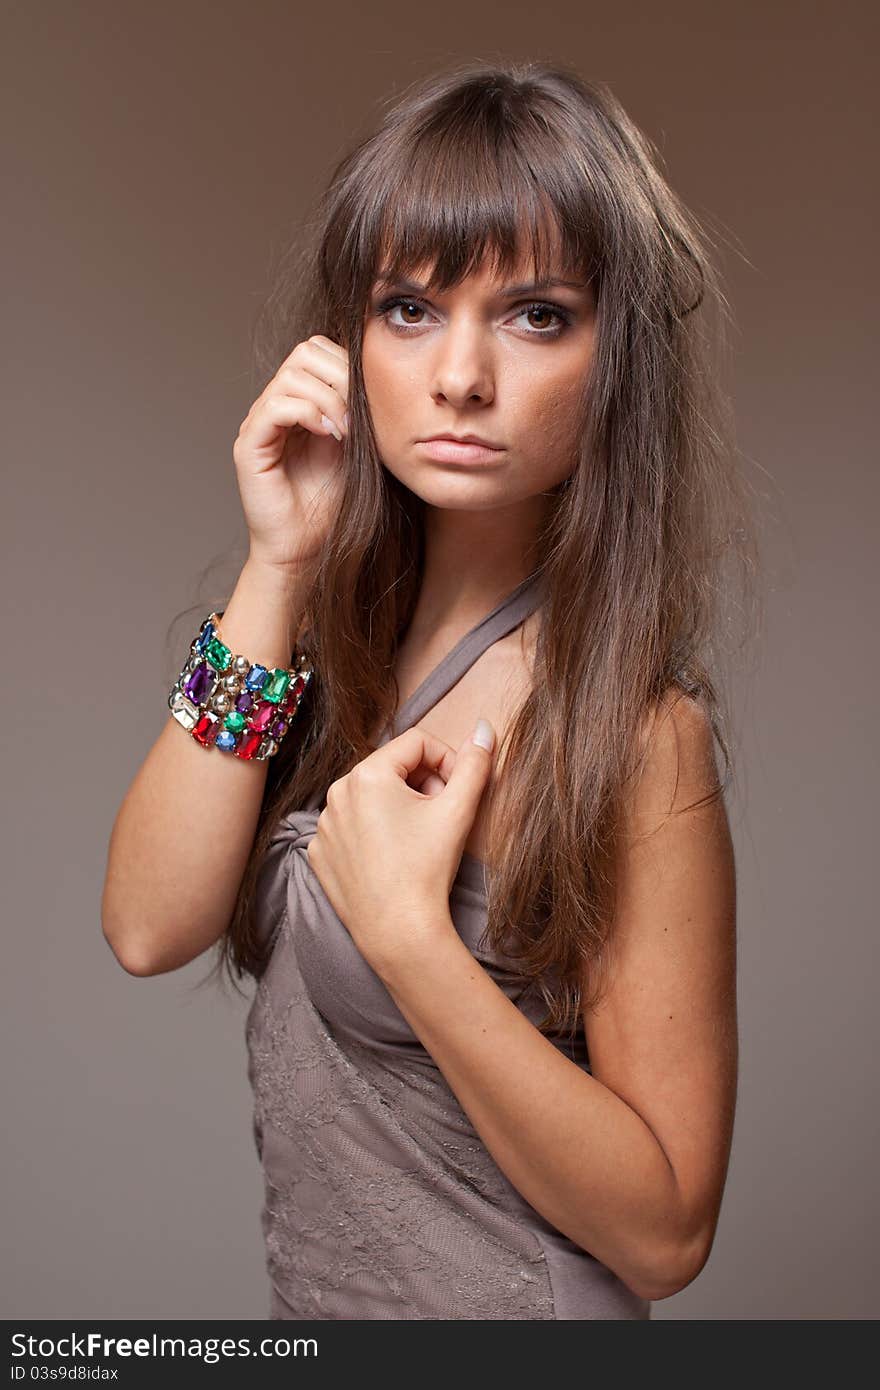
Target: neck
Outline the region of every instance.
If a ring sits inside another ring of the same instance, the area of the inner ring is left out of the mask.
[[[466,630],[492,609],[533,571],[538,561],[537,540],[546,515],[547,498],[538,496],[508,507],[481,512],[425,507],[425,561],[421,586],[409,633],[413,634],[445,628]]]

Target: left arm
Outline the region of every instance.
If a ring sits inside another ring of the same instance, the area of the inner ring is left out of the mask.
[[[636,1294],[655,1301],[677,1292],[698,1275],[712,1248],[729,1158],[735,1104],[737,1060],[734,854],[723,800],[686,810],[717,783],[711,728],[699,707],[682,698],[660,723],[626,810],[624,845],[617,868],[618,897],[612,935],[613,968],[599,1007],[583,1017],[593,1074],[584,1073],[541,1034],[485,972],[456,933],[446,908],[441,932],[424,932],[425,950],[414,949],[382,970],[383,981],[408,1022],[434,1059],[495,1160],[514,1186],[544,1218],[615,1272]]]

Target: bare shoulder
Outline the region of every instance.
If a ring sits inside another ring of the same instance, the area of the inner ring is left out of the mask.
[[[652,819],[685,810],[694,802],[712,795],[719,787],[714,733],[708,712],[703,704],[676,687],[672,687],[646,712],[640,732],[640,764],[624,798],[623,811],[633,828],[646,829]]]

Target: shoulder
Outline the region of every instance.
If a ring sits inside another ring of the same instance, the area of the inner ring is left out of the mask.
[[[715,748],[715,736],[711,718],[705,704],[687,693],[680,686],[671,686],[646,711],[639,731],[637,767],[627,786],[622,805],[624,814],[643,822],[684,810],[719,790],[719,779]]]

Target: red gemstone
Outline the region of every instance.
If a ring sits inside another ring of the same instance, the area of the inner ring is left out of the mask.
[[[198,720],[192,731],[192,736],[205,747],[209,747],[214,743],[221,726],[220,720],[216,715],[206,712]]]
[[[259,750],[260,745],[262,741],[262,735],[259,731],[246,730],[243,734],[239,743],[235,751],[239,757],[248,760],[253,759]]]
[[[265,732],[278,713],[278,706],[275,702],[261,701],[256,710],[251,716],[248,722],[248,727],[261,733]]]
[[[291,683],[286,696],[281,706],[281,712],[287,714],[294,713],[298,705],[300,697],[305,687],[305,681],[300,675]]]

